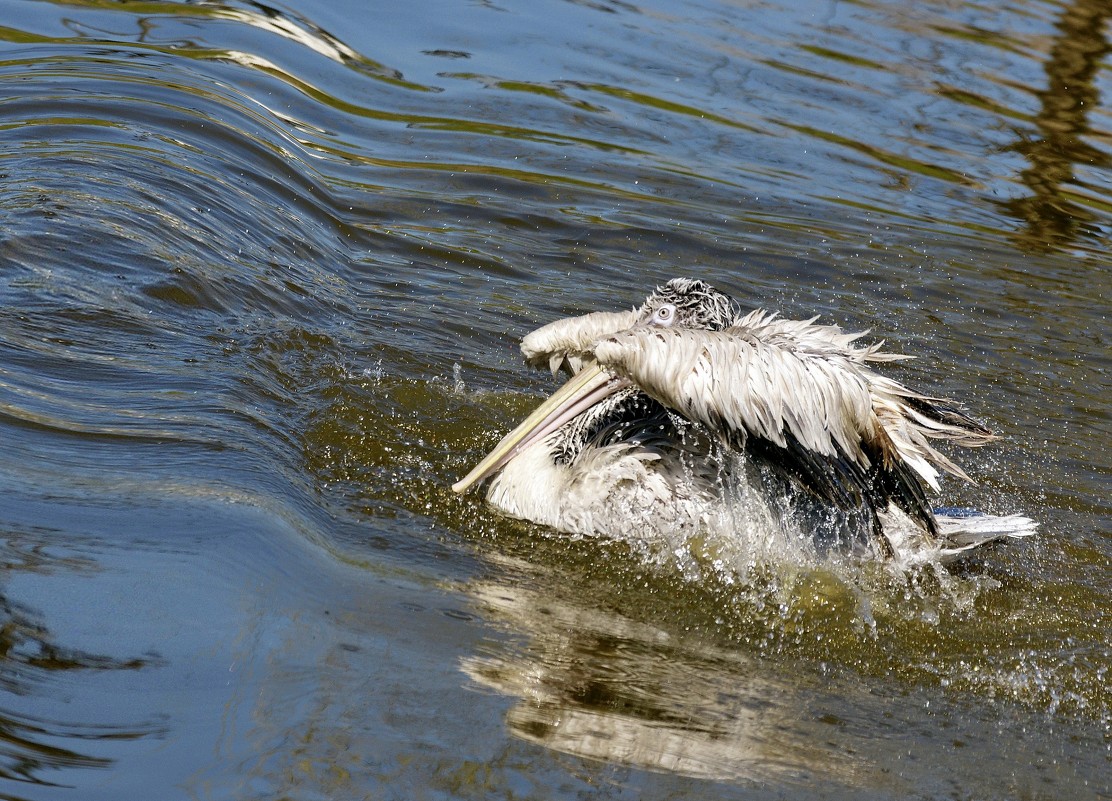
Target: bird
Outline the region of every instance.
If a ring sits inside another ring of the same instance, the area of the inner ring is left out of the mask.
[[[648,532],[667,532],[671,538],[696,536],[709,526],[738,526],[746,514],[792,523],[806,532],[816,553],[835,552],[907,560],[928,554],[946,563],[985,543],[1031,535],[1037,524],[1023,515],[944,514],[933,511],[926,492],[939,490],[944,473],[971,482],[965,471],[935,447],[935,441],[980,448],[998,438],[954,401],[921,393],[877,371],[879,366],[913,357],[883,350],[884,343],[857,344],[869,332],[848,333],[815,317],[795,321],[760,308],[747,311],[733,298],[701,279],[675,278],[656,288],[639,307],[623,312],[594,312],[551,322],[524,337],[520,347],[527,364],[568,374],[568,381],[513,430],[452,489],[459,494],[490,478],[485,498],[501,512],[579,536],[646,537]]]

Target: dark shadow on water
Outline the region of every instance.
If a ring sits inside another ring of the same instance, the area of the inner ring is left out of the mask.
[[[111,767],[116,760],[90,753],[80,743],[139,739],[157,733],[158,726],[120,727],[115,725],[74,723],[21,714],[12,710],[15,699],[49,697],[59,692],[57,675],[75,671],[92,672],[98,671],[139,670],[159,664],[161,660],[155,656],[124,659],[72,649],[58,643],[33,611],[0,594],[0,779],[31,785],[54,787],[68,785],[54,780],[54,774],[79,768],[103,769]],[[3,798],[17,798],[4,792]]]

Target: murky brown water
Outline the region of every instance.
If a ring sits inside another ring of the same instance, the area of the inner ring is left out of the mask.
[[[0,2],[0,752],[0,795],[6,798],[1112,798],[1112,541],[1109,311],[1112,117],[1108,5],[1096,2],[949,3],[420,3],[382,9],[351,3]],[[553,385],[520,365],[516,341],[530,328],[566,313],[627,308],[672,275],[704,276],[748,303],[864,329],[921,358],[898,369],[910,383],[965,402],[1006,440],[1001,447],[962,456],[977,486],[947,485],[939,504],[1035,516],[1041,535],[940,574],[768,562],[699,575],[618,542],[577,541],[497,516],[476,497],[455,497],[448,487]]]

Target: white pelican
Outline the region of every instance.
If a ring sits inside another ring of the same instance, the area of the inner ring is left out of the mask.
[[[928,548],[945,559],[987,541],[1031,534],[1036,524],[1022,516],[949,518],[933,514],[924,488],[938,489],[940,471],[969,480],[963,470],[932,446],[932,439],[973,447],[993,441],[994,435],[947,400],[923,395],[873,370],[871,364],[912,358],[854,344],[860,336],[809,320],[786,320],[759,309],[743,315],[737,303],[702,280],[677,278],[656,289],[638,309],[617,313],[599,312],[552,322],[525,337],[520,348],[529,364],[570,372],[570,380],[510,434],[453,489],[461,493],[493,474],[486,497],[505,513],[580,535],[638,536],[646,528],[693,532],[726,510],[738,508],[739,488],[756,488],[774,514],[807,521],[819,549],[843,547],[876,555],[900,556]]]

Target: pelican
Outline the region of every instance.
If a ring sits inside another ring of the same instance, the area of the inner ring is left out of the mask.
[[[883,351],[882,344],[856,345],[865,332],[851,334],[812,319],[790,320],[760,309],[744,313],[736,301],[703,281],[678,277],[657,288],[639,308],[624,312],[597,312],[552,322],[525,336],[520,347],[528,364],[568,373],[571,378],[505,438],[452,489],[460,494],[490,477],[486,499],[502,512],[577,535],[638,536],[647,529],[694,532],[756,492],[773,514],[808,520],[816,546],[890,557],[930,548],[945,561],[985,542],[1029,535],[1036,524],[1020,515],[947,517],[933,512],[925,491],[938,490],[941,473],[971,480],[961,468],[934,447],[935,440],[979,448],[996,437],[949,400],[921,394],[876,371],[872,366],[912,357]]]

